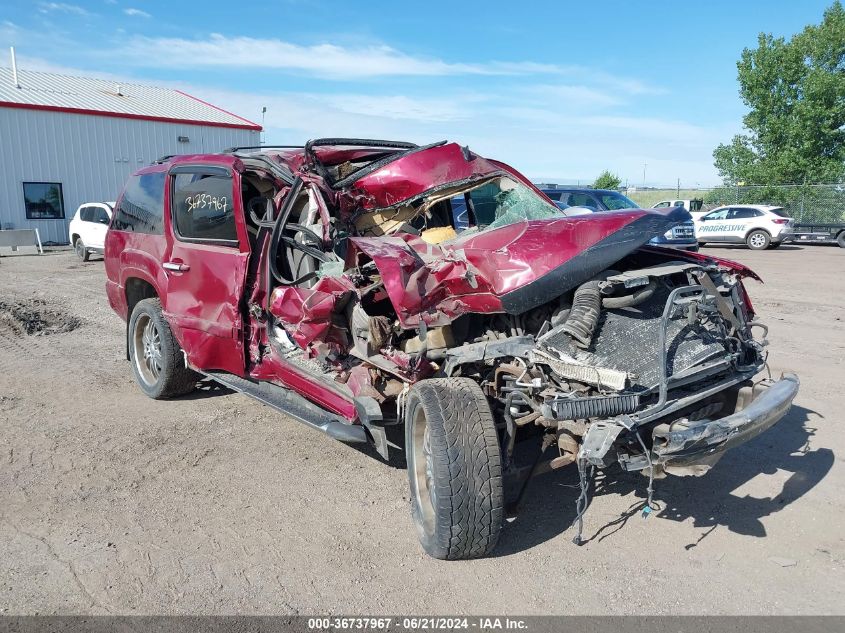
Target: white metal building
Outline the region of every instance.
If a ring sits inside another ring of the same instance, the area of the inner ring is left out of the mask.
[[[97,79],[0,68],[0,229],[38,228],[43,243],[68,243],[67,225],[76,209],[83,202],[114,201],[128,175],[139,168],[165,155],[216,152],[232,146],[254,146],[260,143],[261,126],[210,104],[179,90]]]

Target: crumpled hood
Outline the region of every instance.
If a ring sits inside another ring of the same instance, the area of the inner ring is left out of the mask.
[[[362,253],[369,257],[380,271],[387,294],[403,327],[417,327],[421,321],[431,326],[445,325],[466,312],[486,313],[501,312],[519,314],[543,304],[574,288],[674,226],[689,219],[689,214],[679,207],[665,210],[628,210],[548,220],[524,221],[499,228],[466,235],[439,245],[430,245],[415,235],[397,234],[390,237],[352,238],[347,266],[356,265]]]

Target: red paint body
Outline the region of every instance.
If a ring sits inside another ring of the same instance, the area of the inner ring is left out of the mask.
[[[347,276],[321,278],[311,287],[271,286],[267,263],[269,244],[251,237],[246,220],[241,178],[246,162],[233,154],[182,156],[138,173],[168,172],[163,199],[162,234],[154,235],[109,229],[105,249],[108,300],[116,312],[127,321],[137,288],[160,298],[164,314],[190,365],[202,371],[220,370],[251,379],[271,381],[294,390],[323,407],[352,421],[357,417],[350,392],[369,388],[366,372],[358,370],[345,389],[328,378],[314,375],[284,359],[268,344],[264,320],[255,316],[254,307],[273,315],[299,347],[340,354],[348,343],[346,331],[334,319],[357,288]],[[349,238],[346,269],[371,260],[380,271],[386,294],[403,328],[445,325],[464,313],[515,312],[544,292],[563,293],[637,249],[678,221],[666,211],[627,210],[586,216],[527,221],[462,236],[436,246],[414,235],[399,232],[390,236]],[[474,155],[453,143],[412,151],[360,177],[349,186],[334,190],[313,168],[303,149],[267,150],[261,154],[299,177],[322,196],[320,214],[329,204],[339,216],[363,209],[379,209],[418,199],[433,190],[504,174],[536,188],[510,166]],[[187,166],[207,166],[226,169],[232,178],[232,193],[238,241],[227,245],[184,241],[174,234],[171,169]],[[314,148],[321,164],[331,166],[378,155],[381,150],[334,146]],[[742,265],[694,254],[644,246],[646,251],[673,259],[712,260],[742,276],[757,276]],[[421,377],[403,352],[392,349],[383,353],[398,375],[412,381]],[[164,269],[164,263],[188,267],[180,271]]]

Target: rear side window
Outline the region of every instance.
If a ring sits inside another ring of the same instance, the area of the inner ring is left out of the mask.
[[[770,212],[780,217],[787,218],[791,217],[786,213],[782,207],[780,207],[776,208],[770,209]]]
[[[140,175],[131,176],[127,182],[122,196],[115,209],[112,230],[126,231],[149,234],[162,234],[163,203],[165,172],[157,172]]]
[[[92,222],[93,218],[92,207],[83,207],[80,211],[80,220],[86,222]]]
[[[231,176],[197,172],[195,173],[178,173],[174,175],[173,196],[174,219],[177,235],[187,240],[195,240],[238,243],[233,198],[233,182]]]
[[[728,215],[728,219],[748,219],[760,216],[762,213],[758,210],[747,208],[735,208],[730,211]]]

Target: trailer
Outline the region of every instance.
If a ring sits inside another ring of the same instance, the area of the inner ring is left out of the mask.
[[[791,242],[796,243],[804,242],[811,243],[827,243],[836,242],[840,247],[845,248],[845,223],[820,224],[798,223],[793,226]]]

